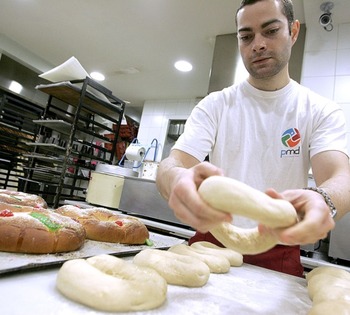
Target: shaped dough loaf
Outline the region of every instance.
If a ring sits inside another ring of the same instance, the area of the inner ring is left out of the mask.
[[[167,288],[167,284],[164,278],[159,275],[155,270],[149,268],[137,266],[132,263],[116,257],[108,255],[100,255],[85,259],[75,259],[67,261],[63,264],[58,273],[56,284],[57,289],[65,296],[70,299],[98,310],[113,312],[143,311],[153,309],[162,305],[166,298]]]
[[[151,268],[156,270],[167,282],[169,284],[191,287],[200,287],[206,284],[209,278],[210,270],[208,266],[199,259],[194,257],[178,254],[174,252],[156,249],[145,249],[138,253],[133,259],[133,263],[137,265]]]

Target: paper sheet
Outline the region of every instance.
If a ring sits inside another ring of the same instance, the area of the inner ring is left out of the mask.
[[[64,81],[79,80],[83,80],[87,77],[91,78],[87,71],[83,67],[77,59],[73,56],[60,65],[38,76],[42,78],[52,82],[58,83]],[[102,93],[90,87],[86,87],[88,91],[100,99],[110,104],[110,100]],[[76,84],[81,90],[82,82],[80,85]],[[42,87],[44,85],[40,85],[35,88]]]
[[[90,77],[86,70],[85,70],[77,59],[73,56],[60,65],[38,76],[49,81],[53,82],[57,82],[71,80],[79,80],[87,78],[85,77]]]

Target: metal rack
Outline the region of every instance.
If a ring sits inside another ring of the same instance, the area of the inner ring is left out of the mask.
[[[39,126],[38,141],[29,145],[34,147],[33,152],[26,156],[31,160],[26,175],[23,179],[24,183],[24,191],[42,195],[50,206],[57,207],[66,199],[80,201],[85,199],[85,194],[90,176],[90,171],[94,169],[97,163],[113,164],[115,157],[116,145],[125,107],[125,102],[114,96],[112,92],[88,77],[83,80],[78,80],[38,86],[37,89],[49,95],[49,99],[42,118],[33,121]],[[111,140],[110,134],[116,135]]]
[[[5,92],[0,96],[0,188],[17,190],[19,187],[18,177],[24,175],[24,169],[29,162],[29,158],[25,157],[25,154],[31,153],[32,149],[28,144],[32,144],[38,131],[38,126],[33,121],[41,116],[44,110],[43,107],[12,94]]]

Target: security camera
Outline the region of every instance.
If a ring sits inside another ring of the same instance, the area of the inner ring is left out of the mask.
[[[333,30],[332,18],[331,15],[332,15],[330,11],[333,9],[334,5],[334,3],[330,1],[329,1],[321,4],[320,8],[324,13],[320,16],[319,21],[320,25],[327,31],[329,32]]]
[[[329,26],[332,22],[331,13],[325,13],[321,15],[319,19],[319,22],[321,26],[325,27]]]

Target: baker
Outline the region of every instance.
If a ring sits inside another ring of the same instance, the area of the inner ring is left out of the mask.
[[[350,177],[347,151],[345,118],[341,109],[337,104],[318,95],[294,81],[289,76],[288,66],[292,47],[297,39],[300,27],[299,21],[294,19],[292,0],[243,0],[236,13],[237,38],[241,57],[249,74],[248,79],[217,92],[213,92],[197,104],[187,121],[184,132],[173,147],[168,157],[160,163],[157,178],[157,187],[179,219],[197,230],[190,242],[207,241],[221,245],[208,231],[223,222],[232,222],[238,226],[249,228],[258,224],[254,221],[215,210],[199,196],[198,188],[205,178],[215,175],[221,175],[238,180],[277,199],[287,199],[295,208],[301,221],[290,227],[277,229],[260,226],[259,233],[274,234],[281,244],[264,253],[256,255],[244,255],[245,262],[301,277],[303,270],[300,261],[300,244],[314,243],[325,236],[335,225],[335,219],[340,219],[350,207]],[[307,189],[309,167],[311,166],[317,189]]]

